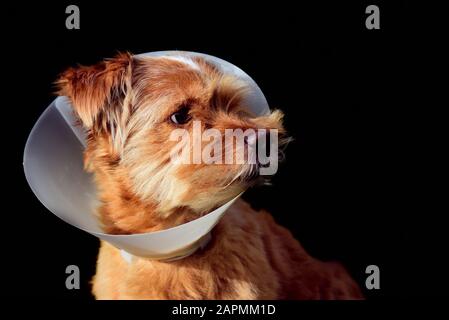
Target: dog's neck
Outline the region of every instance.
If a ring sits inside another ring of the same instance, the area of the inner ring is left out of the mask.
[[[107,233],[118,234],[131,234],[153,232],[168,229],[186,223],[201,216],[192,212],[188,208],[182,207],[175,210],[171,215],[164,217],[150,201],[145,202],[130,196],[124,196],[123,189],[122,192],[104,193],[100,194],[103,203],[98,209],[99,215],[104,229]],[[121,254],[125,261],[131,263],[134,259],[139,258],[168,262],[185,258],[206,247],[212,237],[210,232],[205,235],[193,243],[188,244],[184,247],[164,255],[154,255],[142,257],[136,257],[121,249]]]
[[[128,201],[115,197],[108,200],[102,199],[103,204],[98,209],[99,216],[104,232],[112,234],[133,234],[153,232],[164,230],[186,223],[195,219],[200,216],[183,207],[175,209],[169,216],[163,216],[151,202]]]
[[[198,218],[200,215],[185,207],[174,208],[169,215],[161,213],[158,207],[157,202],[150,199],[144,201],[134,194],[126,184],[122,182],[119,183],[112,179],[105,179],[101,173],[96,172],[95,175],[100,192],[98,194],[101,204],[98,208],[98,215],[104,231],[111,234],[131,234],[153,232],[163,230],[183,224]]]

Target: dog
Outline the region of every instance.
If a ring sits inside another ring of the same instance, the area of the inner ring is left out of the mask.
[[[283,112],[276,110],[265,116],[253,117],[245,111],[245,85],[241,80],[223,73],[218,67],[202,58],[182,55],[166,57],[140,57],[121,52],[115,57],[92,66],[80,66],[66,70],[56,81],[57,93],[70,99],[75,115],[87,133],[87,144],[84,155],[85,170],[93,173],[101,204],[98,209],[98,217],[105,232],[113,234],[131,234],[158,231],[182,224],[202,216],[260,182],[260,164],[182,164],[171,161],[170,154],[176,143],[169,139],[172,130],[182,128],[191,134],[193,120],[200,121],[203,129],[214,128],[222,132],[226,129],[277,129],[280,135],[280,143],[285,140],[285,131],[282,125]],[[92,291],[96,299],[361,299],[362,295],[359,287],[340,263],[322,262],[310,257],[288,230],[277,224],[268,212],[252,210],[250,205],[239,199],[231,207],[211,232],[211,239],[205,247],[182,259],[170,261],[133,257],[130,263],[124,259],[120,250],[105,242],[101,244]]]

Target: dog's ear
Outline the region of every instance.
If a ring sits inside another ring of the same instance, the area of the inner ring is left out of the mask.
[[[132,56],[128,53],[122,53],[111,59],[99,63],[93,66],[80,66],[76,68],[70,68],[63,73],[56,82],[57,88],[57,94],[69,97],[76,113],[85,127],[91,130],[95,125],[100,128],[108,125],[108,122],[117,117],[117,113],[119,113],[125,96],[131,85],[132,67]]]

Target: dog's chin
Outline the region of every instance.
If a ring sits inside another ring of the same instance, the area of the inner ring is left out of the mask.
[[[263,176],[261,176],[257,173],[253,173],[240,177],[236,183],[240,184],[242,188],[243,189],[244,189],[262,184],[264,180]]]
[[[248,166],[244,172],[236,179],[235,183],[240,185],[242,188],[244,190],[250,187],[261,185],[266,183],[267,179],[266,176],[262,176],[260,173],[261,164],[253,164],[249,166]]]

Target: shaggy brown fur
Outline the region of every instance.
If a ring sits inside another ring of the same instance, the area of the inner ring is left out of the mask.
[[[223,133],[225,129],[278,129],[283,136],[282,113],[277,110],[265,117],[255,117],[245,112],[245,85],[237,79],[223,74],[212,65],[199,58],[137,58],[126,53],[92,67],[71,68],[58,79],[59,94],[70,97],[75,112],[88,133],[88,140],[85,156],[86,169],[93,172],[102,204],[97,211],[105,232],[117,234],[129,234],[161,230],[184,223],[207,213],[256,183],[251,164],[214,165],[200,164],[177,164],[170,160],[170,153],[177,142],[169,141],[170,133],[176,128],[183,128],[192,133],[192,119],[201,121],[202,129],[214,128]],[[135,257],[129,265],[122,257],[119,250],[106,243],[102,243],[93,285],[94,296],[101,299],[348,299],[361,297],[358,287],[339,264],[319,262],[308,255],[286,229],[276,224],[268,213],[254,211],[239,199],[229,210],[212,232],[212,239],[205,249],[181,260],[165,262]],[[187,110],[188,118],[185,123],[175,124],[170,117],[181,110]]]

